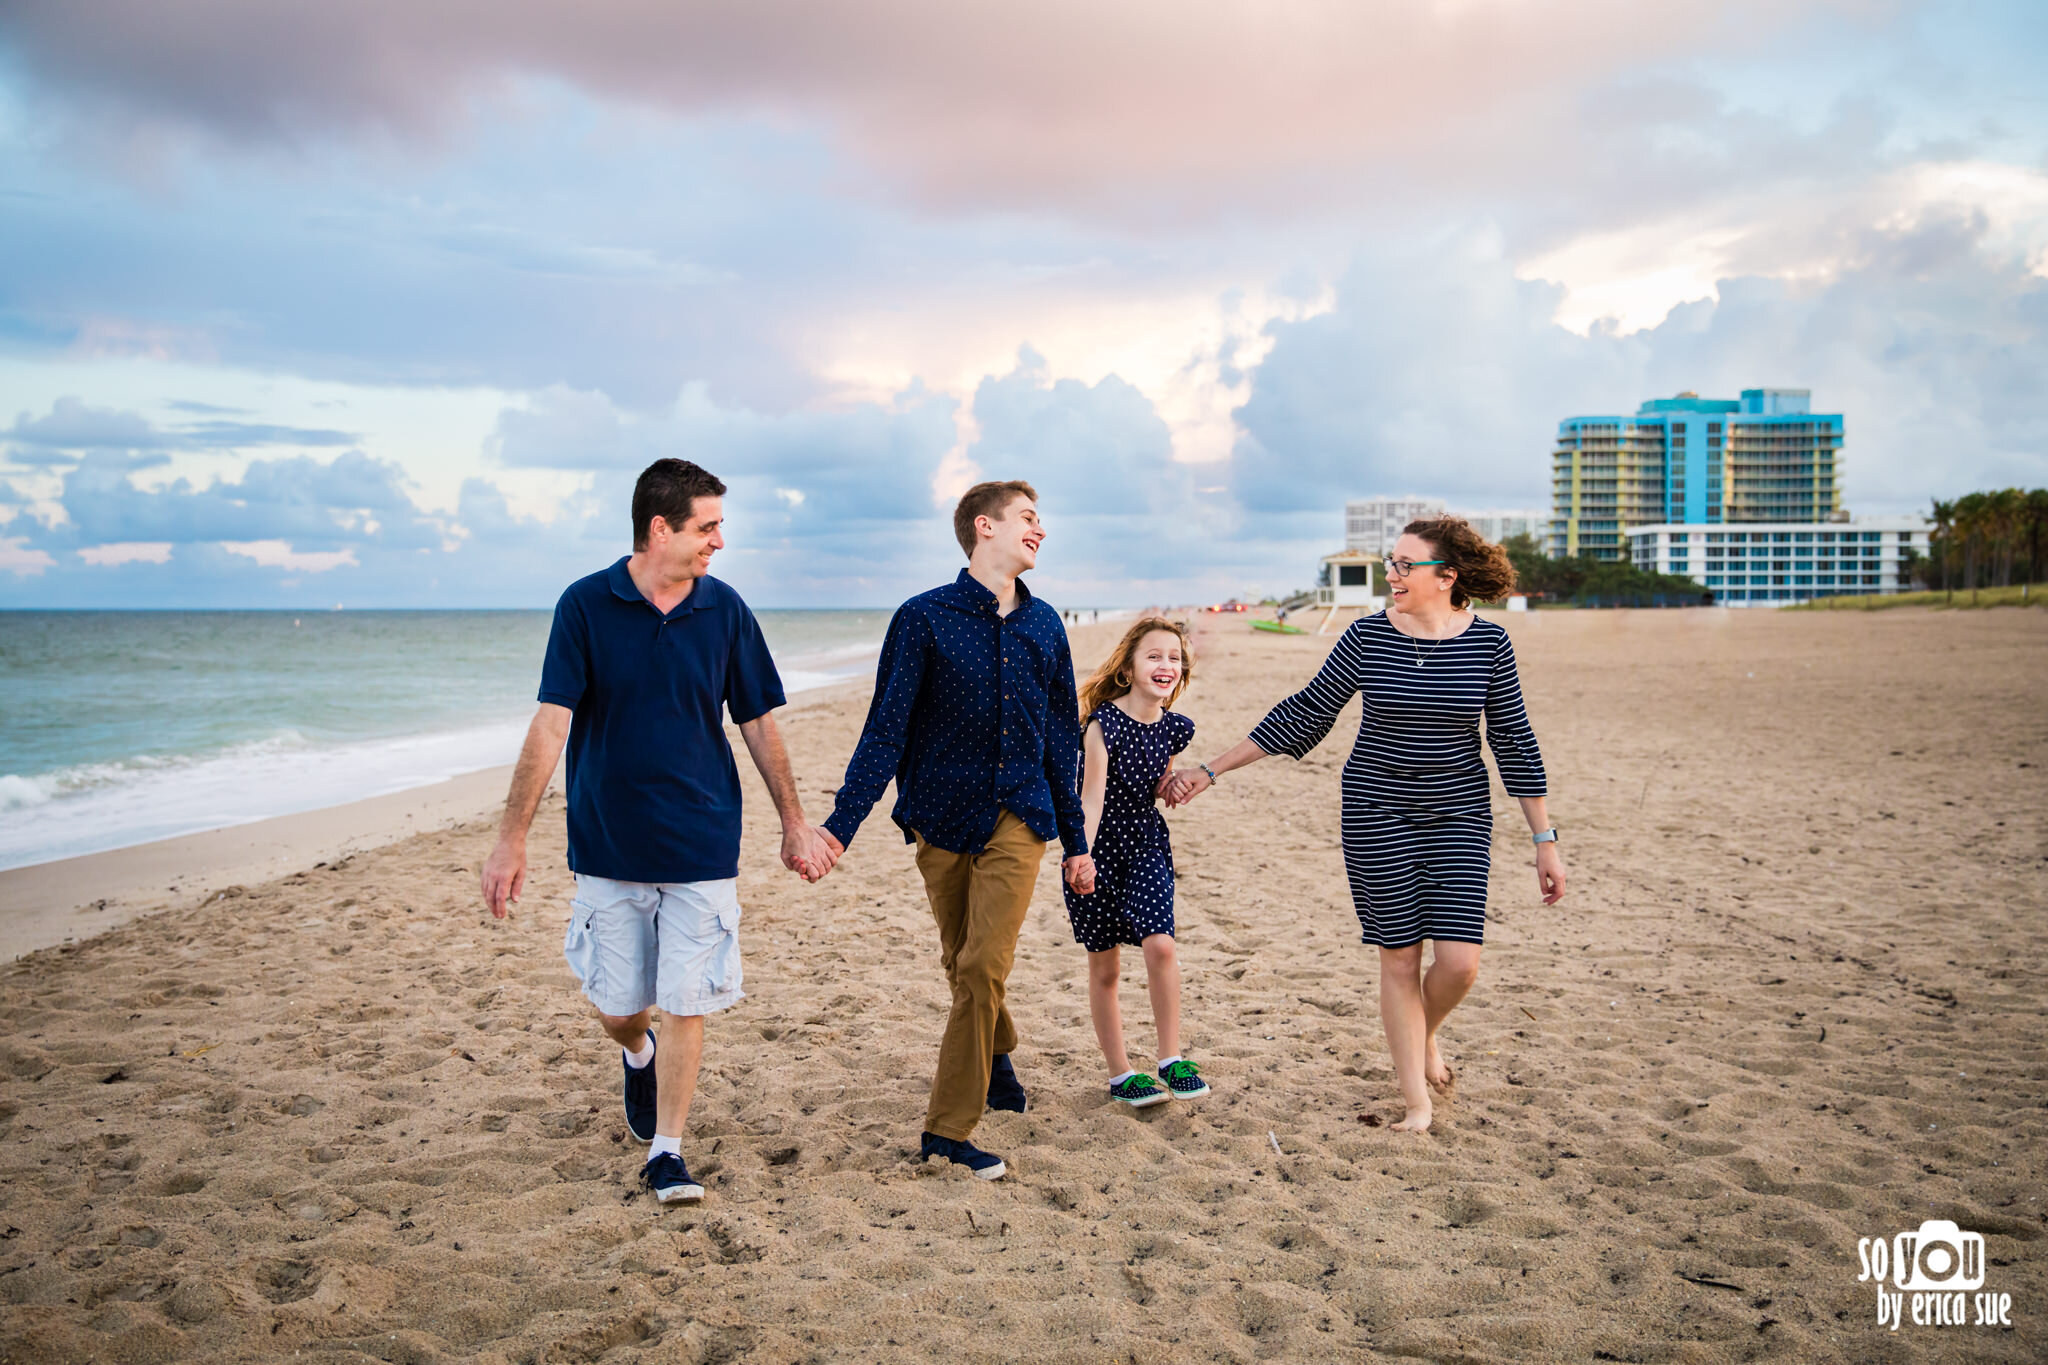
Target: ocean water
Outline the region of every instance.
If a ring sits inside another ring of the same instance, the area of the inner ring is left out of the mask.
[[[513,761],[531,717],[551,616],[549,611],[111,612],[0,612],[0,868],[15,867],[372,797]],[[758,611],[787,691],[794,693],[869,673],[887,625],[888,611]]]

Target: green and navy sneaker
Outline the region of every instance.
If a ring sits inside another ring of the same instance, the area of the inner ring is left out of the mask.
[[[1152,1078],[1141,1073],[1134,1073],[1123,1081],[1110,1087],[1111,1096],[1133,1108],[1142,1108],[1168,1101],[1173,1097],[1170,1092],[1153,1082]]]
[[[1175,1098],[1195,1098],[1210,1094],[1210,1086],[1200,1078],[1196,1064],[1180,1058],[1160,1070],[1160,1078]]]

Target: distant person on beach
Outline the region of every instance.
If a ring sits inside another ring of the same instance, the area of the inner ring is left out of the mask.
[[[914,597],[899,608],[887,632],[867,721],[825,830],[840,854],[893,779],[899,794],[891,817],[912,844],[938,929],[940,959],[953,996],[921,1138],[922,1158],[942,1157],[983,1179],[1001,1178],[1006,1164],[968,1141],[986,1106],[1023,1113],[1028,1100],[1010,1059],[1019,1039],[1004,994],[1046,844],[1057,836],[1064,849],[1064,881],[1084,893],[1095,886],[1075,779],[1080,727],[1071,655],[1061,615],[1022,584],[1045,537],[1031,484],[1008,481],[976,484],[954,510],[954,532],[969,563],[954,582]]]
[[[1545,769],[1523,706],[1513,650],[1506,631],[1469,610],[1471,601],[1499,601],[1513,589],[1516,575],[1505,553],[1458,517],[1411,521],[1386,561],[1391,604],[1348,627],[1309,686],[1281,702],[1240,742],[1208,765],[1177,772],[1165,783],[1169,803],[1190,801],[1228,772],[1278,752],[1300,759],[1323,739],[1354,692],[1364,698],[1360,731],[1342,775],[1342,838],[1345,862],[1364,942],[1379,948],[1381,1014],[1407,1112],[1396,1131],[1426,1132],[1433,1118],[1432,1090],[1448,1097],[1455,1077],[1440,1055],[1437,1030],[1476,980],[1483,936],[1492,826],[1489,782],[1479,746],[1481,719],[1507,793],[1518,799],[1534,839],[1536,881],[1545,905],[1564,896],[1565,871],[1546,811]],[[1422,941],[1433,943],[1433,964],[1422,971]]]
[[[1193,654],[1181,626],[1149,615],[1132,626],[1081,691],[1084,720],[1081,796],[1096,877],[1092,892],[1064,887],[1071,928],[1088,955],[1090,1016],[1108,1068],[1110,1097],[1134,1108],[1210,1093],[1196,1065],[1182,1056],[1180,1038],[1180,978],[1175,937],[1173,864],[1168,829],[1156,805],[1173,756],[1187,748],[1195,731],[1193,720],[1170,709],[1192,678]],[[1119,1005],[1120,949],[1123,944],[1141,949],[1157,1034],[1156,1077],[1135,1071],[1128,1060]]]
[[[524,888],[528,829],[566,743],[568,859],[577,884],[563,952],[605,1030],[622,1048],[627,1128],[649,1147],[641,1179],[661,1203],[703,1198],[679,1150],[699,1070],[706,1015],[743,999],[736,888],[741,810],[738,776],[721,714],[734,720],[783,820],[782,861],[812,881],[828,872],[837,854],[806,821],[773,712],[786,698],[757,620],[733,589],[707,573],[713,554],[723,546],[722,482],[693,463],[663,458],[640,474],[632,499],[633,553],[570,586],[558,602],[543,668],[538,707],[516,767],[498,840],[481,873],[483,898],[499,919]],[[659,1054],[650,1024],[654,1005],[664,1013]]]

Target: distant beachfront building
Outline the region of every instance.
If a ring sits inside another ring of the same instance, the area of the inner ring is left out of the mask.
[[[1843,416],[1811,413],[1809,389],[1744,389],[1739,400],[1702,399],[1693,391],[1643,403],[1634,416],[1582,416],[1560,421],[1553,461],[1553,506],[1547,548],[1553,556],[1587,555],[1610,561],[1630,556],[1633,529],[1655,525],[1775,527],[1826,523],[1844,518],[1841,496]]]
[[[1690,577],[1712,592],[1716,602],[1740,606],[1779,605],[1818,597],[1894,593],[1911,588],[1910,559],[1928,557],[1930,524],[1923,518],[1908,516],[1859,518],[1854,522],[1817,524],[1806,521],[1752,522],[1711,527],[1676,522],[1632,527],[1627,533],[1631,559],[1638,569]]]
[[[1413,521],[1444,516],[1445,504],[1440,501],[1417,498],[1383,498],[1346,501],[1345,507],[1345,549],[1380,556],[1389,553],[1407,524]]]
[[[1499,544],[1516,535],[1530,535],[1540,546],[1549,538],[1551,514],[1540,509],[1451,512],[1464,519],[1486,540]]]

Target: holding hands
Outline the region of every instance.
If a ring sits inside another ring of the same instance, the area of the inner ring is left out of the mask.
[[[808,883],[816,883],[831,871],[844,851],[843,845],[824,828],[795,822],[784,827],[780,857],[785,867],[796,872]]]
[[[1084,854],[1064,859],[1062,866],[1064,880],[1078,895],[1088,895],[1094,893],[1096,874],[1092,856]]]
[[[1171,770],[1161,778],[1156,794],[1170,808],[1186,804],[1214,784],[1213,779],[1205,769],[1198,768]]]

